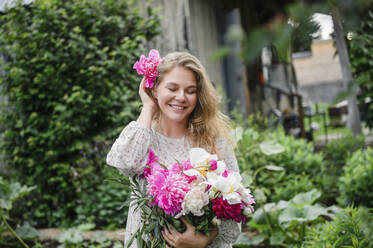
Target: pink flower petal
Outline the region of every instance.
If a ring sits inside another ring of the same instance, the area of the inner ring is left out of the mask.
[[[148,58],[143,55],[141,55],[139,61],[136,62],[133,67],[137,71],[138,75],[145,75],[146,79],[145,86],[148,88],[152,88],[157,77],[158,77],[158,73],[157,69],[158,65],[162,60],[160,57],[158,50],[152,49],[149,53]]]

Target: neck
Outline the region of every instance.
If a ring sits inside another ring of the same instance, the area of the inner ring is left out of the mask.
[[[167,120],[163,118],[160,118],[160,119],[157,126],[157,130],[164,135],[171,138],[181,138],[185,136],[187,132],[186,125],[187,127],[187,123],[185,122],[175,122]]]

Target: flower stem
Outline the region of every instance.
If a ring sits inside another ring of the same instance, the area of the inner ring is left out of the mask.
[[[6,225],[10,231],[20,242],[25,248],[29,248],[29,247],[18,235],[8,223],[4,215],[2,215],[2,219],[3,221]]]

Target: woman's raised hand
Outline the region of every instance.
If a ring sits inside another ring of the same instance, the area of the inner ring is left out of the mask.
[[[207,246],[216,236],[218,232],[218,228],[216,227],[210,231],[209,235],[204,235],[198,232],[195,232],[195,227],[188,222],[184,217],[181,217],[182,222],[183,221],[187,228],[184,233],[180,233],[175,230],[166,228],[162,231],[162,235],[170,246],[177,248],[203,248]]]
[[[140,115],[137,120],[137,122],[138,122],[149,128],[151,128],[152,120],[154,115],[158,108],[158,106],[154,99],[151,95],[151,89],[145,87],[145,76],[141,81],[139,89],[139,93],[143,106]]]

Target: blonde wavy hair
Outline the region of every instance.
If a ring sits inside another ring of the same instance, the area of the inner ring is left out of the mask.
[[[188,118],[187,127],[188,136],[191,142],[194,147],[201,147],[214,154],[219,154],[224,151],[218,151],[216,144],[216,140],[219,138],[224,138],[233,144],[234,143],[229,131],[231,124],[230,118],[221,112],[219,105],[221,98],[219,94],[208,77],[205,69],[199,60],[194,56],[186,52],[174,52],[166,55],[158,66],[158,71],[159,75],[155,83],[154,90],[159,84],[165,75],[175,67],[180,66],[189,69],[194,73],[197,83],[197,104],[195,108]],[[160,112],[158,111],[155,116],[159,121]]]

